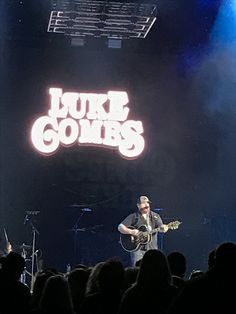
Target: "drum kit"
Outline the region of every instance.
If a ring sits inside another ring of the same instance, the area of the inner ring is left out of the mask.
[[[25,269],[21,276],[20,281],[25,284],[29,286],[30,286],[32,292],[35,276],[35,272],[38,272],[40,267],[39,266],[39,260],[41,256],[41,250],[37,250],[33,252],[32,247],[32,245],[27,245],[29,244],[21,243],[23,244],[19,245],[14,246],[14,247],[25,260]]]
[[[5,227],[4,230],[5,240],[8,247],[9,247],[8,252],[8,253],[12,250],[13,250],[19,253],[25,260],[25,264],[26,266],[24,271],[21,276],[20,281],[25,284],[30,286],[31,293],[33,291],[33,287],[34,283],[35,275],[39,270],[39,260],[42,254],[42,251],[38,249],[36,251],[36,235],[39,235],[39,232],[35,226],[32,219],[31,218],[32,215],[36,215],[40,212],[38,211],[27,211],[24,220],[24,225],[29,224],[31,228],[32,234],[32,238],[31,245],[24,243],[23,243],[19,245],[14,245],[13,249],[10,242],[9,242],[7,233]]]
[[[79,232],[87,232],[96,234],[97,230],[104,226],[102,224],[96,225],[91,226],[86,228],[84,227],[80,227],[80,223],[81,219],[83,216],[85,214],[93,211],[93,209],[85,207],[84,209],[83,205],[75,204],[73,204],[69,206],[71,207],[79,210],[79,215],[78,215],[72,228],[68,230],[73,231],[74,235],[74,240],[73,238],[74,246],[74,252],[73,261],[74,265],[78,264],[79,263],[83,264],[83,260],[81,258],[79,250],[79,246],[81,245],[78,240],[79,236]]]
[[[42,251],[41,249],[36,249],[36,241],[37,237],[40,233],[35,226],[33,217],[41,212],[38,211],[26,211],[24,220],[23,225],[29,225],[31,229],[32,238],[30,243],[23,243],[19,245],[14,245],[13,250],[17,251],[25,260],[26,267],[24,271],[21,276],[20,281],[30,287],[31,292],[33,292],[33,287],[35,279],[35,274],[40,271],[42,267],[41,263]],[[78,263],[78,236],[79,232],[87,232],[96,233],[99,228],[103,227],[103,225],[95,225],[91,227],[85,228],[79,228],[81,217],[86,213],[93,210],[89,208],[81,208],[82,206],[73,203],[72,207],[79,207],[80,213],[77,217],[72,229],[69,229],[74,232],[74,264]],[[5,228],[4,229],[4,235],[5,233],[6,242],[10,244],[7,235]]]
[[[26,267],[23,273],[22,273],[20,281],[25,284],[27,283],[27,276],[28,274],[31,279],[31,274],[27,269],[28,263],[32,262],[31,261],[31,258],[28,257],[30,250],[31,252],[32,246],[30,245],[28,245],[24,243],[23,244],[18,246],[18,247],[21,252],[21,256],[25,259]]]

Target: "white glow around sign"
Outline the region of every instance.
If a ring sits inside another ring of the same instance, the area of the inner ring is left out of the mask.
[[[51,155],[59,148],[60,144],[64,146],[70,146],[76,143],[82,145],[93,145],[113,148],[117,148],[122,156],[126,158],[135,158],[142,153],[145,145],[143,135],[143,126],[141,121],[127,120],[129,112],[128,103],[128,96],[126,92],[110,91],[106,94],[64,92],[59,88],[50,88],[49,93],[51,96],[51,107],[48,112],[48,115],[42,116],[35,121],[32,127],[31,134],[31,139],[34,146],[40,153],[47,155]]]

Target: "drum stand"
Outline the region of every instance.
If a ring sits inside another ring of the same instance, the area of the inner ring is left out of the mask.
[[[32,220],[30,220],[30,223],[32,231],[32,247],[31,264],[31,286],[30,288],[32,293],[33,291],[34,279],[34,275],[35,265],[36,267],[36,271],[38,271],[37,253],[35,249],[36,247],[36,234],[39,235],[39,232],[33,224]]]
[[[25,284],[26,284],[26,274],[27,272],[26,267],[21,275],[20,280],[20,281]],[[26,263],[27,253],[27,252],[25,248],[25,244],[23,243],[22,247],[22,251],[21,255],[24,259]]]
[[[31,266],[30,267],[30,271],[27,270],[27,266],[26,266],[20,278],[20,281],[25,284],[28,285],[27,282],[27,274],[31,279],[32,277],[32,271]],[[29,262],[30,260],[30,265],[31,265],[32,261],[32,256],[29,257],[31,258],[27,258],[27,254],[26,249],[23,248],[21,255],[24,258],[25,262]],[[38,251],[40,250],[36,250],[35,252],[35,256],[34,261],[36,262],[34,262],[36,266],[36,272],[38,272],[40,270],[38,258]],[[23,243],[23,245],[22,248],[24,245]],[[31,283],[31,280],[30,281]]]
[[[30,259],[31,257],[31,269],[29,272],[26,268],[25,270],[21,277],[21,281],[24,283],[26,283],[26,274],[27,274],[31,277],[30,284],[30,288],[31,294],[33,291],[34,279],[34,275],[35,269],[37,273],[39,269],[38,264],[38,258],[37,256],[38,250],[36,250],[36,235],[39,235],[39,231],[37,229],[34,225],[31,218],[27,214],[24,225],[27,222],[29,222],[31,228],[32,234],[32,249]],[[23,242],[22,249],[22,258],[23,256],[26,262],[27,258],[26,246]]]

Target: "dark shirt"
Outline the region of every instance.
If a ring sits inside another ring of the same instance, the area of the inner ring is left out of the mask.
[[[137,229],[143,225],[147,227],[148,231],[161,227],[163,224],[163,222],[160,216],[156,213],[152,211],[151,210],[149,214],[147,220],[142,216],[140,212],[136,212],[132,213],[125,218],[121,223],[127,227],[133,227]],[[144,245],[141,245],[140,248],[142,250],[153,249],[157,249],[157,233],[153,233],[152,237],[150,242]],[[150,226],[151,230],[148,230]]]

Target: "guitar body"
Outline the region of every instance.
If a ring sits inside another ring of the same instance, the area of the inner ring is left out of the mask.
[[[137,251],[141,245],[147,244],[147,243],[151,241],[151,233],[150,235],[147,231],[147,227],[145,225],[141,225],[138,229],[140,231],[137,236],[133,236],[128,234],[120,234],[120,243],[122,247],[125,251],[132,252]],[[132,226],[129,226],[130,229],[136,229]]]
[[[146,226],[144,225],[139,226],[141,227],[135,228],[133,226],[129,226],[128,228],[133,229],[138,229],[139,233],[135,236],[133,236],[129,234],[120,234],[120,241],[119,241],[122,247],[125,251],[132,252],[137,251],[141,245],[144,245],[150,242],[152,238],[152,235],[157,232],[164,232],[159,227],[154,229],[150,232],[148,231]],[[168,230],[172,230],[177,229],[181,222],[177,221],[173,221],[173,222],[168,223]]]

